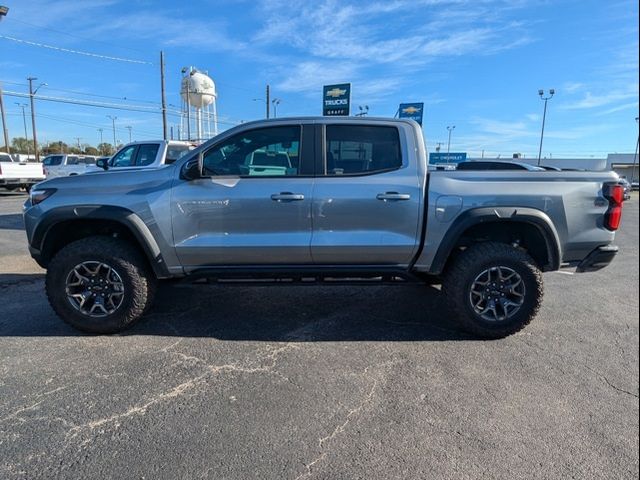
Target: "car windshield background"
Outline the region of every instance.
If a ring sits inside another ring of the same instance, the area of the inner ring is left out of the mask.
[[[326,175],[354,175],[369,174],[397,169],[402,166],[402,160],[398,130],[393,127],[378,126],[326,125]]]
[[[122,167],[131,166],[134,152],[135,152],[136,146],[130,146],[125,148],[119,152],[112,158],[111,162],[111,166],[116,167]]]
[[[300,140],[301,128],[297,126],[281,126],[252,130],[233,136],[205,153],[203,159],[203,176],[298,176],[300,159]]]
[[[158,152],[159,146],[158,144],[144,144],[139,146],[136,161],[136,165],[143,166],[152,164],[155,160]]]
[[[12,158],[7,154],[8,155],[4,155],[0,154],[0,162],[13,162]]]

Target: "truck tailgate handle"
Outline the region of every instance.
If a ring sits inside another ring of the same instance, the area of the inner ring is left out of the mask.
[[[381,193],[377,194],[376,198],[379,200],[386,201],[393,201],[410,200],[411,197],[410,194],[404,194],[396,192],[384,192],[386,193]]]
[[[299,201],[304,200],[304,194],[299,194],[288,192],[282,192],[280,193],[271,195],[271,199],[278,202],[284,202]]]

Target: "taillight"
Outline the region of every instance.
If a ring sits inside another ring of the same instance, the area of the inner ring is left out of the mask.
[[[622,216],[622,209],[624,198],[624,187],[619,184],[605,184],[603,188],[603,195],[609,200],[609,206],[605,214],[604,223],[605,228],[614,231],[619,228]]]

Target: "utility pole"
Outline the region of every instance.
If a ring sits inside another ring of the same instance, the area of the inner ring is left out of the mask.
[[[3,99],[2,87],[0,84],[0,116],[2,123],[3,132],[5,144],[6,153],[10,154],[9,137],[5,114]]]
[[[630,183],[633,184],[635,176],[636,168],[636,164],[638,153],[640,141],[640,132],[637,138],[636,147],[634,154],[634,159],[633,163],[631,179]],[[638,125],[639,119],[639,117],[635,117],[635,120]],[[631,188],[633,191],[633,186]]]
[[[549,89],[549,96],[544,97],[544,90],[540,89],[538,92],[541,100],[544,100],[544,108],[542,124],[540,144],[539,149],[538,160],[537,164],[540,165],[541,161],[541,155],[543,140],[545,124],[546,116],[547,105],[547,101],[553,97],[555,93],[554,89]]]
[[[127,130],[128,128],[129,134],[129,141],[131,144],[132,138],[132,126],[126,126]]]
[[[270,87],[267,83],[266,88],[266,118],[269,119],[270,117]]]
[[[34,92],[33,87],[33,81],[38,79],[35,77],[28,77],[27,79],[29,82],[29,89],[31,109],[32,130],[33,136],[33,143],[35,154],[35,158],[36,162],[40,162],[38,147],[36,126],[35,117],[34,100],[34,96],[38,89],[45,84],[39,85]]]
[[[117,120],[117,116],[105,115],[112,120],[113,136],[113,146],[114,152],[116,149],[116,144],[117,146],[116,137],[116,133],[115,120]]]
[[[19,106],[22,110],[23,122],[24,128],[24,132],[27,149],[27,155],[29,155],[30,154],[28,137],[27,131],[26,116],[25,109],[28,105],[24,103],[14,102],[15,105]]]
[[[436,152],[440,152],[441,147],[442,143],[443,142],[437,142],[436,148]]]
[[[454,124],[453,126],[447,126],[448,134],[448,138],[447,157],[447,163],[449,163],[450,159],[450,148],[452,131],[456,128]]]
[[[166,109],[165,86],[165,77],[164,58],[164,54],[162,50],[160,53],[160,59],[161,81],[161,95],[162,113],[163,135],[163,139],[167,141],[167,126]]]
[[[74,137],[77,141],[77,145],[79,150],[81,151],[81,147],[80,143],[81,137]]]

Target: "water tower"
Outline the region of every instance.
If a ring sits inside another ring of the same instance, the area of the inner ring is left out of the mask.
[[[182,69],[183,77],[181,83],[181,91],[182,107],[180,136],[189,140],[195,140],[202,141],[218,134],[218,124],[216,102],[217,95],[214,82],[209,76],[193,67],[186,67]]]

